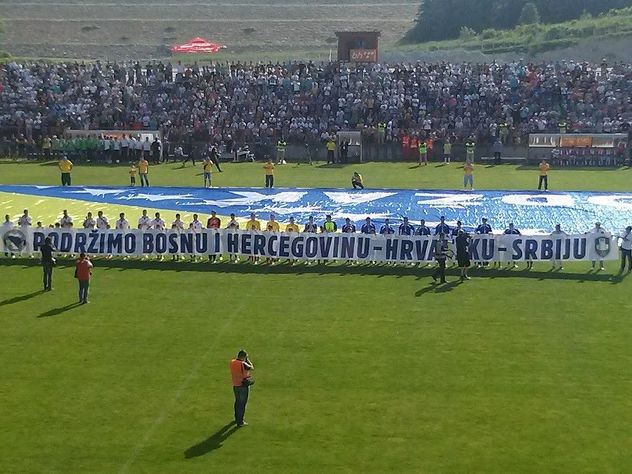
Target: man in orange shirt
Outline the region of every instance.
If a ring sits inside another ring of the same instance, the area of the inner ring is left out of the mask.
[[[248,424],[244,419],[249,393],[249,388],[254,382],[251,377],[250,373],[254,368],[245,350],[240,350],[236,358],[231,360],[230,364],[230,368],[235,399],[234,406],[234,412],[235,422],[238,427],[242,427]]]
[[[547,175],[550,168],[550,165],[544,160],[543,159],[539,165],[539,168],[540,174],[539,181],[538,190],[541,190],[543,183],[544,185],[544,190],[548,192],[548,175]]]
[[[88,304],[88,295],[89,285],[92,274],[91,270],[93,265],[85,253],[82,252],[76,263],[75,276],[78,280],[79,284],[79,304]]]

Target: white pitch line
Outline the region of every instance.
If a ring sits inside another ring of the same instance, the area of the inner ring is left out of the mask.
[[[207,360],[223,333],[229,325],[235,315],[242,310],[246,300],[242,300],[216,333],[215,339],[203,356],[194,366],[188,375],[179,386],[175,394],[151,425],[141,440],[135,447],[131,454],[123,466],[119,469],[119,474],[123,474],[127,472],[131,466],[135,463],[142,451],[146,447],[158,428],[163,423],[191,382],[197,375],[203,363]]]

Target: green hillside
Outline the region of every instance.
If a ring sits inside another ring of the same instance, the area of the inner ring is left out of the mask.
[[[585,14],[579,19],[559,23],[547,24],[539,23],[535,24],[521,25],[511,29],[485,29],[479,33],[467,27],[462,28],[458,39],[434,41],[411,45],[404,45],[399,49],[404,52],[421,51],[437,51],[457,49],[480,52],[484,54],[492,54],[516,52],[520,53],[535,54],[559,48],[569,48],[580,44],[587,39],[596,41],[612,38],[623,38],[632,35],[632,7],[615,10],[596,16]]]

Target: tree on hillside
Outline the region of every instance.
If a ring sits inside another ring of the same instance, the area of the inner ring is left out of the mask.
[[[532,24],[536,24],[540,22],[540,17],[539,12],[536,5],[532,2],[527,2],[523,7],[519,19],[518,23],[525,25]]]
[[[467,27],[477,32],[490,28],[497,29],[505,29],[512,28],[519,24],[534,24],[542,20],[546,23],[556,23],[578,18],[584,11],[596,16],[612,9],[632,6],[632,0],[422,0],[415,26],[407,33],[406,38],[411,41],[430,41],[457,38],[462,28]]]

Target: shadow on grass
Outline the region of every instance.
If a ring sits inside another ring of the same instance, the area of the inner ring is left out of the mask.
[[[222,447],[222,443],[235,433],[239,428],[232,422],[222,427],[215,433],[203,441],[187,449],[184,453],[185,458],[189,459],[206,455]]]
[[[0,307],[9,305],[17,303],[28,300],[45,292],[42,290],[38,291],[34,292],[24,295],[17,296],[12,298],[1,301],[0,302]]]
[[[350,265],[342,263],[333,263],[312,265],[298,264],[294,265],[284,262],[271,265],[262,262],[257,266],[243,260],[239,263],[224,262],[211,264],[206,259],[195,263],[188,260],[173,261],[169,260],[159,261],[155,259],[147,260],[134,259],[130,260],[117,259],[93,258],[93,262],[97,270],[102,269],[171,271],[172,272],[203,272],[223,274],[282,275],[326,275],[337,276],[356,275],[400,278],[405,277],[430,278],[434,270],[434,265],[423,267],[372,265],[368,264]],[[515,278],[533,279],[542,281],[553,280],[575,281],[579,283],[590,282],[619,283],[623,280],[610,274],[593,272],[573,273],[568,271],[552,272],[545,270],[531,270],[495,269],[488,268],[484,269],[471,269],[470,277],[477,279]],[[30,259],[0,259],[0,264],[5,266],[28,267],[40,265]],[[58,268],[74,268],[75,260],[59,258]],[[456,267],[446,269],[446,278],[458,278],[461,274]]]
[[[76,303],[69,304],[64,306],[52,309],[43,313],[42,313],[36,317],[40,318],[51,317],[59,315],[68,311],[76,307],[80,306],[80,303],[76,302]]]

